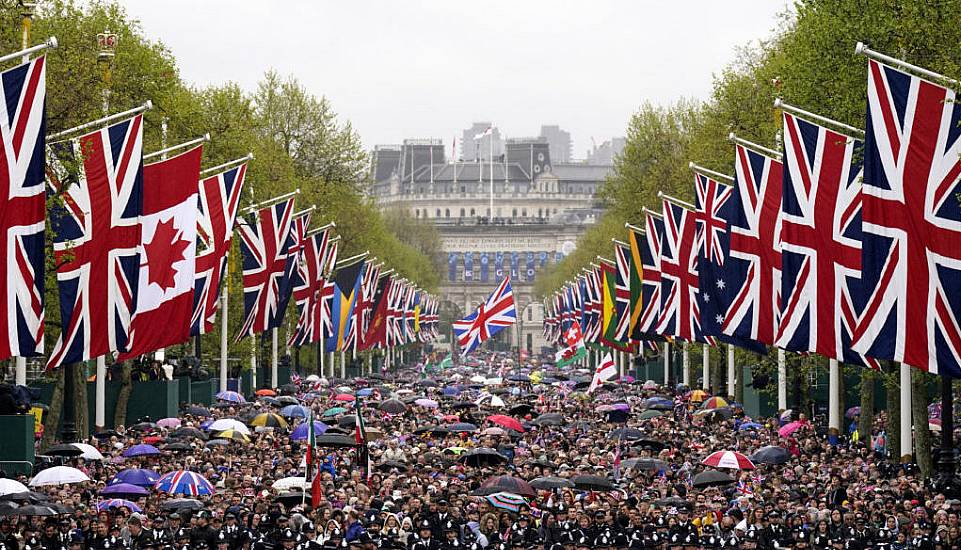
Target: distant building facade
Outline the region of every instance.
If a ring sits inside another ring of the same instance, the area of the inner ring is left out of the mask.
[[[572,159],[572,142],[570,133],[562,129],[557,125],[541,125],[540,137],[544,138],[549,145],[550,153],[553,162],[560,164],[570,163]]]
[[[373,151],[370,194],[381,209],[404,208],[417,218],[429,220],[439,231],[447,270],[438,294],[452,316],[473,310],[486,297],[505,274],[511,274],[519,322],[516,328],[501,339],[513,346],[538,351],[544,344],[541,323],[543,316],[541,304],[533,302],[533,283],[538,273],[573,251],[578,237],[597,220],[602,210],[595,196],[611,169],[610,165],[555,162],[551,153],[550,142],[544,137],[505,140],[501,153],[492,160],[463,162],[446,159],[441,140],[406,140],[402,145],[379,146]]]
[[[586,163],[596,165],[612,165],[616,156],[620,154],[626,145],[626,138],[620,137],[605,141],[599,146],[595,146],[592,151],[588,151]]]
[[[490,160],[492,152],[495,159],[501,157],[504,152],[504,143],[499,129],[493,126],[493,122],[474,122],[471,127],[463,131],[460,146],[460,157],[453,153],[456,159],[463,161]],[[490,135],[483,135],[490,127],[491,131]]]

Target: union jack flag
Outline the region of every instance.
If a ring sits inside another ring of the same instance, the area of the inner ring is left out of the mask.
[[[643,309],[632,336],[635,340],[655,335],[661,309],[661,263],[662,245],[664,237],[664,222],[661,216],[653,213],[647,213],[645,238],[639,241],[643,270],[642,275],[643,293],[642,291]]]
[[[724,334],[772,345],[777,327],[781,281],[781,256],[779,240],[781,222],[780,215],[782,196],[782,167],[781,162],[737,143],[735,169],[735,192],[733,198],[733,213],[730,223],[730,257],[725,268],[730,274],[734,293],[722,327]]]
[[[615,244],[615,265],[616,269],[615,300],[616,313],[618,322],[615,331],[615,339],[619,342],[627,342],[629,338],[631,315],[631,294],[630,281],[631,259],[629,248],[619,244]]]
[[[329,239],[327,244],[325,257],[319,270],[319,274],[322,279],[318,284],[319,294],[314,322],[320,332],[318,337],[327,339],[323,347],[327,351],[336,351],[336,339],[334,334],[333,313],[333,304],[335,289],[335,285],[330,279],[330,275],[336,263],[339,244],[336,239]],[[334,348],[328,349],[329,343],[334,341]]]
[[[861,169],[862,143],[784,111],[784,183],[781,238],[782,256],[782,307],[776,345],[789,351],[812,352],[847,363],[867,365],[864,358],[850,350],[850,343],[863,302],[863,292],[860,287],[861,265]]]
[[[453,323],[453,327],[459,343],[465,355],[475,349],[481,344],[508,326],[513,325],[516,321],[516,314],[510,279],[510,277],[505,277],[487,300],[479,305],[478,309],[466,317]]]
[[[299,346],[318,341],[320,337],[321,323],[317,322],[322,318],[318,309],[320,305],[319,300],[323,282],[323,263],[326,258],[329,238],[329,230],[324,230],[306,237],[298,262],[293,290],[293,294],[298,310],[298,319],[296,327],[289,339],[288,345],[295,345]]]
[[[379,281],[379,274],[382,267],[371,262],[366,264],[360,288],[360,295],[355,303],[353,314],[355,320],[351,324],[351,329],[345,338],[349,346],[357,348],[363,347],[363,340],[369,328],[375,296]]]
[[[38,58],[0,74],[0,89],[6,101],[0,101],[0,166],[0,224],[4,237],[0,242],[0,260],[5,270],[5,282],[0,285],[0,330],[4,334],[0,341],[0,360],[13,356],[33,356],[43,353],[44,311],[44,230],[46,211],[44,182],[45,156],[45,57]]]
[[[282,299],[281,293],[286,285],[289,252],[291,248],[294,207],[294,199],[292,198],[259,210],[253,219],[240,224],[241,248],[243,261],[244,305],[245,319],[236,340],[278,327],[284,312],[279,309]]]
[[[48,368],[87,360],[113,352],[125,350],[132,316],[136,302],[140,266],[142,195],[142,114],[71,141],[73,159],[82,159],[82,169],[75,179],[58,174],[61,170],[50,170],[50,186],[62,196],[62,205],[54,205],[51,215],[56,236],[53,244],[60,295],[62,331],[48,360]]]
[[[398,279],[393,279],[388,292],[387,317],[387,345],[391,347],[398,346],[403,344],[403,334],[400,322],[402,314],[402,301],[404,293],[405,283]]]
[[[961,109],[952,90],[871,60],[868,73],[868,111],[866,131],[863,192],[862,279],[868,299],[854,335],[852,349],[871,357],[899,361],[926,371],[961,378],[961,332],[955,311],[961,310],[961,250],[957,244],[961,238],[961,205],[958,200],[961,165]]]
[[[198,335],[208,333],[213,330],[217,311],[219,307],[219,296],[228,265],[228,253],[230,248],[247,166],[246,163],[226,171],[209,177],[201,181],[197,231],[199,240],[196,264],[194,295],[194,306],[191,324],[191,335]]]
[[[699,289],[699,278],[697,260],[697,230],[694,212],[668,201],[663,201],[664,238],[660,262],[662,303],[661,314],[657,330],[660,334],[678,337],[688,341],[703,341],[700,326],[700,315],[698,299]]]

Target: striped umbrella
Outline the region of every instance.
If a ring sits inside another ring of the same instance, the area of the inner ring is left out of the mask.
[[[263,413],[257,415],[251,420],[249,424],[256,427],[265,427],[288,428],[288,423],[284,418],[274,413]]]
[[[228,440],[243,443],[249,443],[250,439],[247,435],[237,430],[233,429],[230,429],[214,433],[213,436],[218,439]]]
[[[743,470],[755,469],[755,466],[748,457],[735,451],[718,451],[711,454],[702,461],[702,464],[720,468],[729,468]]]
[[[514,513],[519,512],[522,506],[527,506],[527,502],[524,497],[512,493],[504,492],[498,492],[484,497],[486,501],[494,507]]]
[[[219,400],[228,402],[233,403],[246,403],[246,399],[242,395],[237,392],[233,391],[223,391],[216,394],[216,398]]]
[[[171,494],[180,494],[192,496],[200,496],[214,494],[215,490],[212,484],[202,476],[194,472],[182,470],[166,473],[159,479],[155,485],[156,490],[165,492]]]
[[[710,397],[703,402],[701,406],[704,410],[711,409],[715,409],[729,406],[728,402],[724,399],[720,397]]]
[[[138,505],[128,500],[120,499],[113,499],[105,500],[97,503],[97,511],[104,511],[109,509],[126,507],[132,512],[140,513],[142,510]]]

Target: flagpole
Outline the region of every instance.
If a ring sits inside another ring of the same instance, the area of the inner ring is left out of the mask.
[[[778,376],[777,386],[778,402],[778,407],[780,411],[787,410],[787,385],[786,354],[784,350],[780,348],[778,350],[778,368],[777,372]]]
[[[341,351],[341,365],[340,374],[341,379],[346,379],[346,357],[345,352],[342,348]]]
[[[940,80],[953,86],[958,85],[960,81],[917,66],[879,52],[870,49],[863,42],[858,42],[855,51],[856,55],[859,54],[900,68],[905,69],[936,80]]]
[[[257,379],[257,370],[256,347],[256,334],[251,339],[251,351],[250,360],[252,376],[252,384],[256,390],[258,380]]]
[[[205,169],[200,172],[200,175],[203,176],[214,173],[221,170],[250,161],[254,159],[254,153],[248,153],[248,155],[229,161],[216,166]]]
[[[144,104],[128,110],[103,117],[47,136],[48,144],[55,140],[72,133],[80,131],[96,126],[109,123],[113,121],[137,115],[153,108],[152,101],[148,100]]]
[[[904,363],[900,363],[900,419],[899,428],[901,463],[907,463],[911,462],[913,454],[912,433],[913,424],[912,421],[912,414],[911,367]]]
[[[54,49],[58,47],[58,39],[55,37],[49,37],[46,42],[31,47],[27,47],[23,43],[23,49],[19,51],[4,55],[0,59],[1,64],[19,57],[26,59],[30,54],[50,48]],[[26,42],[27,37],[28,29],[24,29],[24,34],[23,36]]]
[[[491,128],[491,134],[488,136],[489,140],[489,175],[490,179],[489,184],[489,223],[493,222],[494,209],[493,208],[494,195],[493,176],[493,131]]]
[[[105,356],[101,355],[96,358],[95,404],[95,428],[102,429],[105,425],[105,389],[106,371]]]
[[[227,316],[228,306],[228,285],[224,284],[221,290],[221,331],[220,354],[220,391],[227,391],[227,379],[228,375],[227,368],[228,332],[228,320]]]
[[[733,397],[736,395],[735,388],[736,383],[735,376],[735,363],[734,346],[731,344],[727,344],[727,382],[728,396]]]
[[[154,152],[143,155],[143,160],[145,161],[157,157],[161,157],[161,159],[165,159],[168,153],[210,141],[210,133],[205,133],[204,135],[198,138],[168,147],[162,149]]]
[[[665,387],[668,387],[670,383],[670,343],[666,340],[663,347],[664,351],[664,366],[663,364],[664,372],[664,378],[663,382]]]
[[[702,389],[706,390],[710,390],[710,346],[706,343],[702,345]]]
[[[278,388],[278,374],[277,370],[278,366],[278,332],[276,327],[271,329],[271,388]]]
[[[686,387],[690,388],[690,366],[689,347],[689,343],[685,341],[682,344],[682,382]]]
[[[834,358],[830,358],[829,363],[829,385],[828,424],[828,432],[829,442],[836,445],[839,436],[841,427],[840,406],[840,368],[838,360]]]

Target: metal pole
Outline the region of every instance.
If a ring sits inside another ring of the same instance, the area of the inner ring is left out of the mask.
[[[840,367],[837,359],[831,358],[829,361],[829,377],[828,432],[829,442],[836,445],[838,442],[841,428],[840,399]]]
[[[710,390],[710,346],[707,344],[703,344],[702,347],[702,389],[706,390]]]
[[[250,360],[252,376],[252,381],[255,390],[258,386],[257,373],[256,342],[256,336],[251,336],[251,351]]]
[[[961,491],[961,487],[956,476],[957,470],[957,454],[954,447],[953,434],[953,380],[947,376],[941,376],[941,414],[942,426],[940,451],[937,462],[939,474],[935,482],[936,489],[943,494],[955,499]]]
[[[335,377],[335,352],[330,350],[329,354],[330,376],[331,379]]]
[[[340,374],[341,379],[346,379],[346,355],[344,350],[341,350],[341,365]]]
[[[777,389],[778,399],[778,408],[781,412],[788,408],[787,401],[787,386],[786,355],[784,349],[778,349]]]
[[[669,386],[670,380],[670,343],[665,341],[663,346],[664,364],[663,380],[664,386]]]
[[[82,131],[89,128],[121,119],[134,116],[152,108],[152,102],[149,100],[142,105],[116,114],[106,116],[99,119],[82,124],[47,136],[47,142],[50,143],[55,140],[74,132]]]
[[[735,363],[734,346],[731,344],[727,344],[727,385],[728,395],[732,397],[735,395],[735,387],[736,383],[735,374]]]
[[[50,37],[47,42],[16,52],[2,56],[0,56],[0,64],[17,58],[18,57],[24,58],[32,53],[49,48],[56,48],[58,45],[58,40],[54,37]]]
[[[33,2],[21,1],[22,12],[21,13],[22,17],[21,21],[22,39],[21,46],[24,52],[22,56],[22,62],[25,64],[30,61],[30,55],[27,51],[29,45],[30,33],[32,18],[36,4]],[[15,359],[15,385],[26,386],[26,358],[18,355]],[[56,44],[55,37],[52,44]],[[41,45],[43,48],[47,45]]]
[[[494,198],[493,173],[493,129],[491,133],[488,137],[489,139],[489,177],[490,175],[489,188],[490,195],[489,200],[489,223],[493,221],[494,210],[493,205]]]
[[[900,435],[901,463],[911,462],[913,454],[912,433],[913,424],[912,419],[911,367],[903,363],[900,366]]]
[[[691,383],[690,377],[689,344],[687,341],[682,344],[682,380],[683,384],[689,388]]]
[[[221,331],[220,354],[220,383],[219,385],[220,391],[226,391],[228,374],[227,364],[228,342],[227,333],[228,335],[228,285],[224,284],[221,290]]]
[[[105,391],[106,371],[105,356],[98,356],[96,360],[95,402],[95,427],[99,430],[105,426]]]
[[[277,388],[279,384],[278,383],[278,332],[276,327],[271,330],[271,388]]]
[[[323,332],[321,329],[321,334],[319,339],[316,344],[316,371],[318,376],[323,377],[324,375],[324,343]]]

